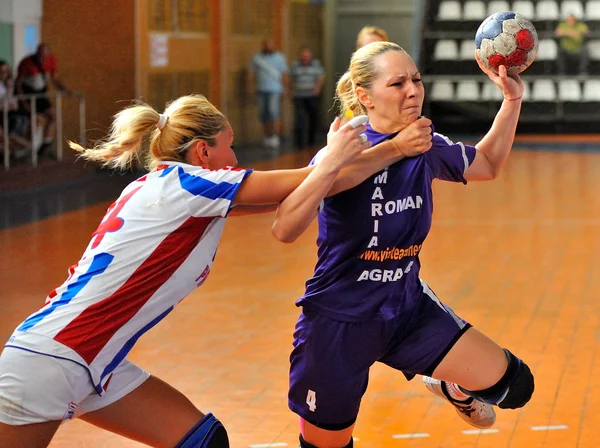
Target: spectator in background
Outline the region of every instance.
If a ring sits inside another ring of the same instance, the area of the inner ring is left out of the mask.
[[[311,49],[307,47],[303,47],[300,51],[299,58],[292,63],[290,72],[292,81],[295,112],[295,144],[297,148],[304,148],[306,142],[309,147],[315,144],[316,135],[319,122],[319,104],[320,94],[324,84],[325,79],[323,66],[318,59],[314,59]]]
[[[259,117],[264,129],[265,141],[265,146],[275,148],[280,147],[281,123],[280,119],[281,111],[281,97],[286,92],[288,84],[288,66],[284,55],[276,50],[274,40],[268,39],[263,42],[262,50],[252,57],[249,74],[249,92],[255,92],[258,106]]]
[[[3,145],[4,131],[4,119],[5,109],[7,110],[8,132],[10,139],[9,145],[14,156],[24,155],[25,149],[30,148],[30,141],[21,135],[25,127],[26,122],[25,117],[18,113],[18,105],[16,100],[12,98],[13,94],[13,80],[11,72],[7,62],[0,59],[0,145]]]
[[[583,21],[578,21],[574,14],[570,14],[566,19],[558,25],[555,31],[555,35],[560,37],[559,46],[558,69],[560,74],[566,74],[567,66],[574,65],[578,67],[578,74],[587,74],[588,62],[588,58],[587,49],[584,44],[585,38],[589,32],[588,26]]]
[[[388,41],[388,35],[386,31],[378,27],[374,26],[364,26],[359,32],[357,36],[357,40],[356,44],[357,50],[364,46],[370,43],[375,42]]]
[[[41,43],[34,54],[26,57],[19,64],[15,86],[17,94],[36,94],[48,92],[49,82],[51,82],[55,88],[66,93],[67,89],[63,83],[59,80],[57,72],[57,62],[48,44]],[[55,132],[55,112],[52,104],[47,97],[41,97],[36,99],[36,110],[37,118],[42,120],[39,125],[43,127],[43,140],[37,150],[39,155],[44,155],[48,153],[54,142]],[[22,107],[29,115],[30,111],[31,102],[27,100],[22,102]]]

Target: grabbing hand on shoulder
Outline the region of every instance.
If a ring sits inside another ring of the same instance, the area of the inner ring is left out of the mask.
[[[338,116],[331,125],[327,138],[327,150],[318,165],[326,166],[333,171],[338,171],[356,158],[360,154],[371,146],[370,142],[366,140],[366,136],[361,135],[366,129],[367,117],[363,115],[352,118],[348,123],[341,125],[341,120]]]
[[[404,157],[413,157],[421,154],[429,150],[432,145],[432,121],[426,117],[421,117],[402,130],[393,138],[391,140]]]

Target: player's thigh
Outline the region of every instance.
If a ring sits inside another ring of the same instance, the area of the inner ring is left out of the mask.
[[[506,371],[508,363],[506,355],[503,349],[488,337],[476,329],[471,327],[462,335],[438,365],[434,371],[432,376],[437,379],[453,382],[469,390],[476,391],[486,389],[496,384],[503,376]]]
[[[157,377],[149,376],[146,380],[125,395],[108,405],[85,413],[81,419],[101,428],[153,447],[160,447],[171,448],[177,445],[180,441],[204,416],[183,394]],[[81,404],[85,409],[86,403]]]
[[[52,438],[60,426],[61,421],[49,421],[51,422],[38,423],[16,426],[0,423],[0,446],[14,448],[44,448],[48,446]]]

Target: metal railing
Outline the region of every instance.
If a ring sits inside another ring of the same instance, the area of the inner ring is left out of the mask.
[[[6,172],[10,167],[9,105],[15,101],[29,101],[30,109],[29,113],[31,146],[31,162],[33,166],[37,166],[38,162],[38,158],[37,131],[38,127],[37,122],[36,99],[42,98],[54,99],[56,135],[56,156],[58,160],[63,160],[63,141],[62,110],[63,100],[67,97],[75,97],[78,101],[79,131],[79,143],[83,145],[85,137],[85,98],[83,93],[79,92],[46,92],[48,93],[28,94],[20,94],[2,98],[3,142],[3,164]]]

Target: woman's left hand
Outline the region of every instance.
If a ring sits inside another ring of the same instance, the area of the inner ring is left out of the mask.
[[[505,99],[510,100],[515,100],[523,97],[524,86],[518,74],[508,74],[507,69],[504,65],[499,66],[499,73],[497,74],[492,71],[483,64],[476,51],[475,57],[480,68],[502,91]]]

